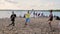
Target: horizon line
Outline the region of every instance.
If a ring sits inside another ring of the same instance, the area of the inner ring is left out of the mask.
[[[0,9],[0,11],[27,11],[29,10],[21,10],[17,9],[19,10],[13,9]],[[33,11],[33,10],[37,11],[41,11],[39,10],[32,9],[30,10],[29,11]],[[55,9],[57,10],[51,9],[52,10],[56,11],[60,11],[60,9]],[[44,9],[43,8],[43,10],[44,10]]]

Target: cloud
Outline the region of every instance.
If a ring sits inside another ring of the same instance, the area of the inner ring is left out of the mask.
[[[60,4],[59,0],[1,0],[0,3],[0,9],[21,9],[19,10],[23,9],[21,10],[33,9],[60,9]]]
[[[17,3],[19,2],[16,0],[4,0],[7,2],[16,4]]]

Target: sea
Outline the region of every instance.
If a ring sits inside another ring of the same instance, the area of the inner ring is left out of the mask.
[[[0,9],[0,18],[10,18],[11,15],[13,10],[9,11],[10,10],[3,10],[1,11]],[[45,16],[49,16],[50,13],[49,10],[30,10],[31,16],[32,18],[33,16],[33,14],[34,12],[38,14],[39,12],[41,14],[42,12]],[[26,14],[28,10],[18,10],[13,12],[17,15],[17,17],[21,16],[21,17],[25,16],[23,15]],[[59,11],[57,10],[53,10],[53,15],[55,16],[59,16],[60,18],[60,9]]]

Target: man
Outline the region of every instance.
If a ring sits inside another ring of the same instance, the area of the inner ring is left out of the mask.
[[[40,12],[38,15],[39,18],[40,14]]]
[[[52,10],[50,11],[49,20],[49,24],[51,31],[52,29],[51,21],[52,22],[53,21],[53,17]]]
[[[12,14],[10,17],[10,18],[12,22],[12,23],[8,25],[11,26],[9,25],[15,26],[15,25],[14,21],[15,23],[16,13],[15,15],[13,11]]]
[[[30,15],[29,10],[25,16],[26,19],[25,26],[27,26],[27,23],[30,22]]]
[[[34,10],[33,14],[35,19],[35,15],[36,15]]]

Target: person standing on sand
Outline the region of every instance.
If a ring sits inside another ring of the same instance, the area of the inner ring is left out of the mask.
[[[14,21],[15,23],[16,13],[15,15],[13,11],[12,14],[10,17],[10,18],[12,22],[13,23],[9,24],[8,28],[10,25],[15,26],[15,25]]]
[[[35,10],[33,13],[35,19]]]
[[[51,22],[53,21],[53,17],[52,10],[50,10],[49,21],[48,19],[50,28],[52,31],[52,27]]]
[[[26,20],[25,22],[25,26],[27,26],[27,23],[30,22],[30,15],[29,10],[25,16]]]
[[[40,12],[38,15],[39,18],[40,14]]]

